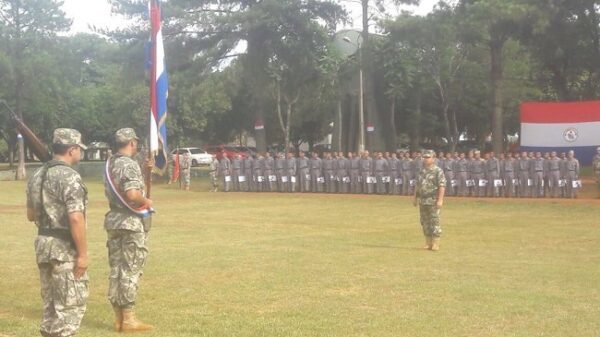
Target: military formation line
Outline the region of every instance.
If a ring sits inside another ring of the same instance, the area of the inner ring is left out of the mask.
[[[244,157],[238,155],[231,159],[223,156],[221,160],[214,159],[210,167],[213,191],[236,192],[271,192],[334,193],[408,195],[414,194],[416,180],[423,165],[421,152],[399,151],[395,153],[377,152],[372,155],[366,151],[362,153],[325,152],[321,158],[315,152],[309,157],[301,151],[297,157],[290,153],[269,154]],[[572,151],[565,153],[503,153],[497,156],[492,152],[481,155],[480,151],[475,150],[464,153],[438,153],[435,162],[444,172],[447,181],[446,196],[490,197],[575,198],[581,186],[579,162]]]

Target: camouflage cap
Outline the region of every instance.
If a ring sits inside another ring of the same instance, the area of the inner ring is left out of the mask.
[[[422,154],[423,159],[424,158],[428,158],[435,157],[435,152],[432,150],[424,150]]]
[[[137,140],[139,139],[136,134],[134,129],[130,128],[122,128],[118,130],[117,130],[115,134],[115,141],[118,143],[125,143],[135,139]]]
[[[81,140],[81,133],[75,129],[63,128],[59,128],[54,130],[53,137],[53,144],[72,145],[79,145],[83,150],[87,149],[87,146],[84,145]]]

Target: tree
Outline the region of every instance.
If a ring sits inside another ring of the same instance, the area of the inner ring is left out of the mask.
[[[31,93],[25,92],[27,82],[32,80],[35,76],[31,71],[31,62],[36,56],[36,51],[45,40],[53,38],[57,32],[64,31],[70,27],[71,23],[65,16],[61,9],[62,1],[54,0],[0,0],[0,18],[1,22],[0,29],[0,39],[9,57],[9,65],[13,90],[9,100],[14,105],[14,109],[18,116],[23,119],[24,104],[23,98]],[[25,179],[24,160],[24,149],[20,148],[19,167],[17,171],[17,179]],[[10,142],[11,148],[15,142]],[[11,166],[12,164],[12,150],[11,152]]]
[[[532,10],[531,2],[523,0],[462,0],[459,5],[459,11],[466,25],[472,25],[470,30],[474,32],[480,32],[480,40],[488,46],[490,58],[490,79],[492,94],[492,145],[495,152],[499,153],[504,150],[503,105],[503,94],[502,90],[504,65],[503,50],[508,39],[517,34]]]

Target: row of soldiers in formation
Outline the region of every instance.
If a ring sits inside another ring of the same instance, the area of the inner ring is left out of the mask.
[[[423,166],[421,152],[399,151],[395,153],[377,152],[372,155],[368,150],[360,153],[325,152],[322,158],[316,153],[312,153],[310,158],[302,151],[297,158],[291,153],[264,154],[245,158],[239,155],[230,159],[225,156],[219,161],[215,160],[211,167],[211,174],[215,191],[219,182],[222,191],[343,193],[413,195],[418,175]],[[443,170],[448,184],[445,194],[451,196],[494,197],[550,197],[577,198],[577,190],[581,187],[579,162],[572,151],[558,155],[554,152],[543,154],[539,152],[501,153],[498,157],[492,152],[481,155],[480,151],[475,150],[464,153],[438,153],[435,164]]]

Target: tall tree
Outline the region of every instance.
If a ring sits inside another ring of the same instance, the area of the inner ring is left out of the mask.
[[[26,82],[34,79],[35,75],[31,73],[30,61],[36,57],[36,51],[44,40],[52,38],[59,32],[67,30],[71,26],[71,21],[67,19],[61,8],[63,2],[58,0],[0,0],[1,39],[9,55],[11,79],[13,92],[9,99],[14,106],[18,116],[23,119],[23,98],[28,95],[25,91]],[[25,179],[24,162],[24,149],[21,147],[19,155],[20,164],[17,173],[17,179]]]

